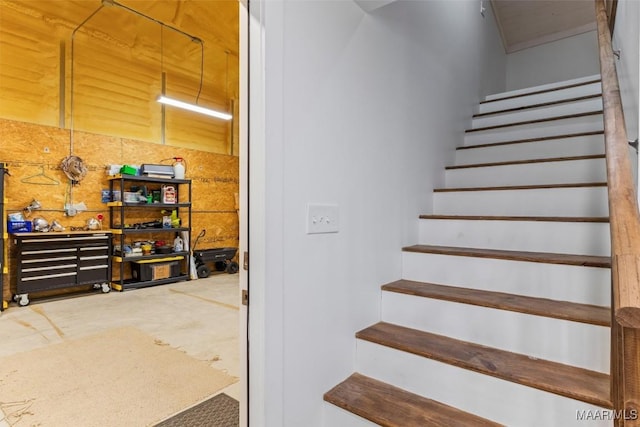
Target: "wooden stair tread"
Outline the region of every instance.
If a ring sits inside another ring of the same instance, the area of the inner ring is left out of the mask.
[[[416,296],[498,309],[558,319],[609,327],[611,322],[611,309],[606,307],[591,305],[504,293],[500,292],[488,291],[405,280],[400,280],[382,286],[383,291],[393,292]]]
[[[593,94],[584,96],[541,103],[523,106],[483,113],[474,114],[472,117],[475,118],[480,118],[507,113],[518,112],[531,109],[547,107],[563,104],[598,98],[602,96],[601,94]]]
[[[523,160],[518,160],[498,162],[482,163],[448,166],[444,169],[449,170],[466,169],[473,168],[489,167],[502,166],[515,165],[532,164],[558,162],[562,162],[582,160],[605,159],[605,154],[593,154],[595,155],[573,156],[563,157],[547,158]]]
[[[584,136],[604,135],[604,131],[593,131],[589,132],[583,132],[579,133],[565,134],[541,137],[531,138],[516,140],[491,143],[480,144],[464,146],[460,146],[455,149],[460,150],[479,148],[493,147],[505,145],[519,144],[523,143],[538,142],[553,140],[557,139],[576,138]]]
[[[505,260],[533,262],[591,267],[611,268],[611,262],[610,257],[586,255],[563,254],[539,252],[513,251],[505,250],[472,248],[426,245],[414,245],[403,248],[403,251],[408,252],[424,253],[471,257],[500,259]]]
[[[323,395],[324,400],[368,420],[385,427],[396,427],[419,426],[432,427],[477,426],[484,427],[501,426],[496,423],[430,399],[425,398],[358,373],[355,373]]]
[[[603,113],[602,109],[588,112],[572,114],[540,119],[530,120],[505,124],[488,126],[466,130],[465,132],[468,133],[478,132],[497,129],[525,125],[550,122],[560,120],[584,117],[595,115],[599,115]]]
[[[517,221],[524,221],[557,222],[578,222],[609,223],[609,217],[560,217],[538,216],[501,216],[457,215],[442,215],[424,214],[419,216],[420,219],[447,220],[472,220]]]
[[[473,191],[490,191],[513,190],[528,190],[543,189],[566,188],[598,187],[607,187],[607,182],[594,182],[592,183],[577,183],[555,184],[522,185],[512,186],[477,187],[440,188],[434,189],[433,192],[450,192]]]
[[[502,350],[396,325],[381,322],[356,333],[357,338],[480,373],[488,375],[607,408],[612,408],[609,393],[609,375],[541,359],[536,359],[525,355]]]
[[[484,104],[494,102],[522,97],[539,94],[553,92],[570,88],[588,85],[601,82],[601,79],[595,79],[589,81],[580,83],[576,83],[549,89],[545,89],[532,92],[498,98],[490,100],[481,101],[480,104]]]

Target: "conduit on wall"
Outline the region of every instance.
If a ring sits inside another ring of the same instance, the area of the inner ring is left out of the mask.
[[[165,80],[163,54],[163,30],[165,27],[187,37],[194,42],[199,43],[201,48],[201,69],[199,86],[196,98],[196,106],[202,90],[203,83],[204,65],[204,43],[201,39],[140,12],[119,3],[113,0],[102,0],[101,5],[93,12],[72,31],[71,38],[70,61],[70,100],[69,143],[69,155],[61,162],[61,168],[70,180],[70,185],[65,196],[65,210],[70,216],[73,204],[73,186],[77,185],[80,181],[86,175],[87,169],[84,165],[82,159],[73,155],[74,149],[74,88],[75,36],[77,32],[106,6],[115,6],[121,8],[160,25],[161,29],[161,60],[162,96],[165,92]],[[162,144],[165,144],[165,133],[164,104],[162,107]],[[61,115],[61,122],[63,122],[64,113],[62,110]],[[61,52],[64,53],[64,46],[61,44]],[[60,103],[64,102],[63,96]],[[62,57],[61,62],[65,61]]]

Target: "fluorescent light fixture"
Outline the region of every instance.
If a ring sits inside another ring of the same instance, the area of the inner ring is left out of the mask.
[[[232,117],[232,115],[196,105],[177,100],[167,97],[163,95],[159,97],[157,101],[160,103],[184,109],[195,112],[229,121]]]

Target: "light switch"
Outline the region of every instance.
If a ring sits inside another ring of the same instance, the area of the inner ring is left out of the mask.
[[[314,204],[309,204],[307,208],[307,234],[332,233],[337,233],[339,230],[339,209],[338,205]]]

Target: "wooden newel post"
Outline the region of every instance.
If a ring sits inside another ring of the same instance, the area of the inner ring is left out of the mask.
[[[640,330],[631,328],[621,328],[623,331],[623,354],[624,364],[623,371],[624,379],[623,396],[624,400],[623,404],[624,412],[624,427],[640,427]]]

